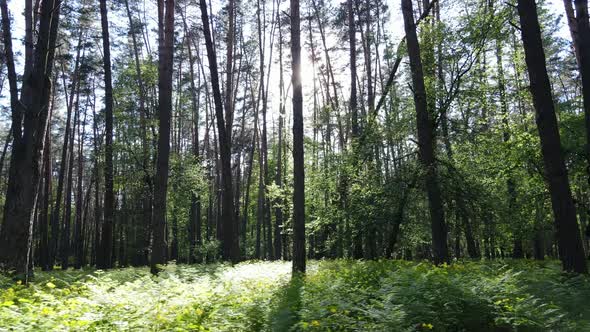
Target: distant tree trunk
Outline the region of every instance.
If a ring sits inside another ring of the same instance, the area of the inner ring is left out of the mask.
[[[257,0],[257,25],[258,39],[260,68],[260,87],[259,92],[261,100],[262,126],[262,131],[260,141],[259,161],[261,174],[259,184],[259,190],[261,210],[260,220],[265,227],[266,232],[265,235],[266,239],[265,244],[265,253],[267,258],[273,259],[274,253],[272,242],[272,232],[270,216],[270,205],[266,196],[266,186],[269,181],[267,137],[267,96],[268,88],[264,85],[265,75],[265,30],[260,15],[266,15],[264,8],[260,9],[260,0]]]
[[[443,205],[436,165],[434,138],[435,124],[427,105],[427,99],[424,81],[420,51],[413,14],[412,0],[402,0],[402,10],[404,17],[405,28],[412,75],[414,98],[416,110],[419,152],[419,158],[425,170],[425,180],[428,197],[432,232],[432,241],[434,257],[434,261],[437,265],[448,261],[447,235]]]
[[[91,236],[92,234],[91,232],[92,228],[90,227],[89,218],[89,213],[90,203],[94,179],[96,178],[92,177],[89,184],[87,188],[84,200],[83,220],[82,224],[83,224],[82,236],[85,238],[82,248],[82,263],[81,261],[82,266],[87,266],[87,259],[89,251],[90,243],[93,242],[88,240],[92,238]]]
[[[94,158],[93,174],[94,180],[94,193],[95,197],[94,206],[94,230],[92,241],[92,248],[90,266],[97,266],[97,259],[100,254],[100,237],[102,210],[100,204],[100,164],[100,142],[99,144],[100,137],[98,131],[98,124],[96,112],[96,108],[93,106],[93,136]]]
[[[79,82],[79,72],[83,33],[80,28],[78,35],[78,41],[76,50],[76,54],[69,98],[69,102],[66,103],[67,114],[66,119],[66,123],[63,146],[61,154],[61,164],[58,176],[58,182],[55,201],[51,217],[51,239],[49,263],[49,268],[52,269],[58,254],[60,224],[61,218],[61,209],[64,187],[64,182],[66,177],[69,154],[70,135],[72,118],[71,118],[74,100]],[[67,87],[64,80],[64,90],[67,96]]]
[[[216,53],[212,38],[207,7],[205,0],[199,0],[202,17],[203,28],[207,53],[211,75],[211,82],[214,100],[216,120],[218,129],[220,153],[222,192],[222,250],[222,255],[225,260],[230,260],[236,263],[239,259],[239,247],[237,233],[238,226],[233,219],[234,210],[233,205],[231,161],[231,133],[227,132],[226,121],[230,124],[231,120],[224,118],[224,112],[221,94],[217,62]],[[230,6],[230,11],[234,10],[232,0]]]
[[[83,206],[84,202],[83,191],[83,179],[84,171],[83,173],[84,161],[84,145],[85,133],[86,117],[87,115],[85,110],[84,113],[84,120],[78,123],[78,134],[79,140],[78,153],[77,176],[76,213],[75,219],[74,240],[75,257],[76,257],[74,268],[79,269],[82,267],[84,251],[83,252],[84,245],[83,222]]]
[[[496,59],[498,71],[497,75],[498,88],[500,99],[501,117],[503,142],[506,143],[510,141],[509,115],[504,73],[502,53],[502,45],[500,40],[496,40]],[[514,234],[513,251],[513,258],[524,258],[524,254],[522,236],[520,228],[520,221],[513,219],[516,217],[512,211],[516,208],[516,187],[513,179],[510,175],[506,182],[507,190],[509,196],[508,201],[509,215],[509,219],[516,223],[516,234]]]
[[[366,9],[366,15],[365,20],[366,28],[365,32],[360,36],[364,38],[363,43],[366,70],[367,82],[368,104],[370,114],[375,108],[375,98],[373,85],[372,60],[372,51],[370,38],[371,30],[371,5],[371,1],[367,0],[365,1]],[[361,30],[362,33],[362,27]]]
[[[178,219],[176,213],[177,212],[173,212],[172,223],[172,241],[170,251],[170,259],[173,260],[178,261],[179,257],[179,251],[178,230]]]
[[[150,156],[148,148],[147,129],[147,125],[146,93],[143,81],[139,52],[139,48],[128,0],[125,0],[125,6],[130,28],[130,32],[133,48],[133,55],[135,63],[135,68],[139,93],[140,132],[142,149],[142,166],[144,174],[144,191],[148,193],[143,195],[142,210],[143,208],[143,218],[139,223],[136,249],[134,261],[139,265],[146,265],[148,262],[149,230],[152,219],[152,205],[153,193],[152,182],[150,174]]]
[[[52,173],[51,140],[51,130],[48,128],[46,135],[46,141],[43,154],[44,154],[43,171],[43,195],[42,210],[39,222],[40,226],[39,232],[40,234],[40,240],[39,253],[40,255],[39,264],[42,270],[46,271],[50,270],[49,261],[49,246],[50,248],[49,237],[50,212],[51,207],[50,203],[52,190]],[[51,120],[54,104],[52,101],[52,108],[48,120],[51,124]]]
[[[275,183],[279,189],[283,190],[283,180],[282,176],[283,170],[282,160],[283,150],[283,132],[285,113],[285,108],[283,96],[284,92],[283,54],[283,40],[282,29],[280,21],[280,9],[278,5],[277,8],[276,19],[278,23],[279,35],[279,92],[280,96],[279,109],[278,134],[276,166]],[[282,238],[283,210],[282,206],[284,202],[281,196],[278,201],[275,210],[275,230],[274,234],[275,240],[274,244],[275,258],[278,259],[282,259],[282,244],[283,240]]]
[[[249,159],[247,179],[246,182],[246,190],[244,202],[244,214],[242,223],[243,237],[243,243],[246,243],[247,233],[248,219],[249,217],[248,212],[248,208],[250,196],[250,190],[252,179],[253,166],[254,162],[254,157],[258,140],[258,114],[257,110],[254,119],[254,126],[252,138],[252,144],[249,155],[250,155]],[[259,258],[260,254],[260,235],[257,230],[255,241],[255,257]],[[252,102],[255,103],[255,99],[252,91],[251,96]]]
[[[199,83],[198,88],[195,84],[195,72],[194,65],[196,58],[194,57],[191,45],[191,35],[188,31],[188,27],[184,15],[182,17],[185,31],[188,35],[187,43],[189,62],[191,93],[191,103],[194,120],[193,123],[194,128],[193,153],[197,162],[200,162],[199,147],[199,128],[200,118],[199,114],[200,92],[196,89],[200,88],[200,75],[197,75],[199,79]],[[191,196],[191,206],[189,220],[189,263],[195,262],[196,258],[194,254],[196,246],[202,244],[201,217],[201,198],[199,194],[192,193]],[[198,55],[198,49],[196,51]]]
[[[65,187],[64,218],[64,224],[61,241],[61,266],[63,270],[69,269],[69,258],[71,254],[71,227],[72,205],[73,183],[74,155],[74,146],[76,130],[74,129],[79,125],[80,111],[79,105],[80,85],[79,80],[78,82],[75,94],[76,96],[75,101],[72,107],[74,109],[75,113],[72,129],[69,139],[70,144],[69,145],[68,152],[67,177]]]
[[[458,255],[460,250],[460,230],[462,225],[465,235],[467,250],[470,258],[478,258],[479,254],[476,245],[476,241],[473,232],[472,224],[468,214],[465,198],[462,193],[456,193],[454,197],[457,203],[457,220],[461,224],[456,226],[458,230],[457,232],[456,247],[456,255]],[[438,103],[438,108],[440,112],[441,132],[443,141],[448,159],[453,161],[453,150],[449,135],[448,122],[448,114],[447,109],[443,104],[443,98],[436,98]],[[442,45],[438,45],[437,55],[438,79],[441,80],[444,78],[443,73],[443,68]],[[433,10],[436,21],[440,21],[440,8],[436,4]],[[428,8],[428,2],[425,0],[425,8]],[[434,71],[430,74],[434,75]],[[443,84],[443,82],[439,82],[439,84]],[[424,13],[427,14],[428,10]]]
[[[536,202],[534,232],[534,237],[533,241],[534,245],[534,258],[537,260],[543,260],[545,255],[544,250],[544,243],[543,220],[544,213],[543,204],[543,200],[539,200]]]
[[[293,273],[305,273],[306,269],[305,227],[305,193],[304,170],[304,137],[303,114],[303,100],[301,74],[300,15],[300,7],[299,0],[290,0],[291,38],[292,72],[293,102],[293,167],[294,171],[293,216]]]
[[[159,116],[158,150],[155,181],[154,195],[153,244],[151,262],[151,271],[156,275],[159,271],[159,266],[166,263],[166,253],[167,249],[166,238],[166,206],[168,182],[170,143],[170,128],[172,105],[172,82],[173,60],[174,28],[174,0],[158,0],[158,6],[159,28],[159,54],[158,73],[159,77],[158,86],[159,91],[158,98]]]
[[[359,133],[358,113],[357,106],[357,90],[356,83],[357,85],[356,42],[356,30],[353,0],[347,0],[348,16],[348,26],[350,54],[350,84],[351,88],[350,95],[350,108],[352,124],[352,134],[353,138],[358,137]]]
[[[258,190],[257,213],[256,233],[255,254],[255,259],[262,259],[264,254],[261,251],[261,237],[264,225],[264,215],[265,203],[264,182],[262,160],[262,152],[260,140],[258,140],[258,149],[257,147],[258,153],[259,166],[258,175]],[[266,242],[264,245],[266,246]]]
[[[576,218],[576,214],[569,183],[568,174],[565,164],[561,146],[560,137],[549,78],[547,73],[545,55],[542,43],[540,27],[537,14],[537,7],[534,0],[518,0],[518,10],[520,18],[522,38],[525,52],[525,56],[531,84],[531,92],[536,112],[536,120],[541,142],[541,147],[545,169],[545,174],[551,196],[560,256],[564,270],[582,273],[588,272],[582,244]]]
[[[100,7],[102,34],[103,50],[104,85],[105,85],[105,162],[104,171],[105,183],[104,206],[104,218],[102,226],[102,233],[100,254],[98,255],[97,264],[98,268],[107,269],[113,267],[112,256],[113,230],[115,203],[113,179],[113,102],[112,77],[108,20],[108,14],[106,0],[100,0]]]

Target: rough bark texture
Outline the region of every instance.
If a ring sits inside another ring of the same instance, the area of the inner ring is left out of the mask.
[[[530,82],[530,88],[536,113],[536,121],[541,142],[541,147],[545,169],[546,182],[548,183],[557,233],[557,238],[559,249],[559,254],[564,270],[586,273],[587,269],[583,248],[576,218],[576,212],[570,188],[567,170],[565,164],[561,146],[560,137],[549,78],[547,73],[545,55],[542,43],[541,32],[537,12],[537,8],[534,0],[518,0],[518,11],[520,18],[521,30]]]
[[[151,262],[151,269],[152,273],[157,273],[159,269],[158,265],[165,264],[167,256],[166,229],[166,205],[168,180],[170,145],[170,126],[172,107],[172,82],[173,60],[174,26],[174,0],[159,0],[158,5],[159,27],[159,55],[158,72],[159,76],[158,87],[159,91],[158,98],[158,115],[159,121],[158,144],[158,150],[155,179],[154,196],[153,237],[153,241]]]
[[[26,281],[32,272],[29,268],[35,205],[37,201],[42,161],[42,153],[47,129],[51,88],[51,79],[60,13],[60,4],[55,0],[43,0],[40,4],[38,37],[31,59],[32,65],[30,73],[23,79],[20,102],[18,99],[17,80],[15,71],[10,21],[6,0],[1,0],[0,5],[5,54],[8,72],[12,117],[13,143],[4,211],[4,221],[0,234],[0,265],[17,273],[18,277]]]

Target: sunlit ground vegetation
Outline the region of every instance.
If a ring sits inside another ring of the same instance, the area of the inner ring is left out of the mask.
[[[150,275],[148,268],[125,268],[106,271],[95,270],[38,272],[33,283],[26,287],[7,278],[0,279],[0,330],[17,331],[333,331],[590,331],[590,276],[562,274],[558,262],[511,261],[459,262],[450,266],[435,267],[428,262],[335,260],[311,262],[305,279],[291,279],[291,264],[286,262],[246,262],[233,266],[222,264],[196,265],[168,265],[158,277]]]

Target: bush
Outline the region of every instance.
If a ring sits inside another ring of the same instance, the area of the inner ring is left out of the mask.
[[[290,262],[246,262],[233,266],[222,264],[196,265],[192,266],[169,264],[158,277],[151,276],[147,268],[129,268],[106,271],[97,270],[37,272],[35,281],[27,286],[15,283],[4,277],[0,277],[0,330],[33,331],[115,331],[122,330],[145,331],[584,331],[590,330],[590,309],[586,304],[590,294],[590,277],[562,274],[557,262],[514,261],[474,262],[459,262],[450,266],[436,267],[427,262],[334,260],[310,262],[306,278],[290,280]]]

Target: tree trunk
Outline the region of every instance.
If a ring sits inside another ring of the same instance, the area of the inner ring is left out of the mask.
[[[300,7],[299,0],[290,0],[291,38],[292,71],[293,103],[293,170],[294,182],[293,205],[293,273],[305,273],[306,269],[305,226],[305,192],[304,169],[304,136],[303,113],[303,100],[301,74],[300,18]]]
[[[83,221],[83,206],[84,202],[83,193],[83,186],[84,148],[86,118],[86,109],[85,107],[84,116],[84,120],[78,123],[78,132],[79,140],[78,153],[77,176],[76,212],[75,222],[74,241],[75,256],[76,258],[74,268],[79,269],[82,267],[84,251],[83,252],[84,244]]]
[[[113,179],[113,102],[112,77],[108,20],[108,16],[106,0],[100,0],[100,7],[102,34],[103,50],[104,85],[105,85],[105,162],[104,171],[105,183],[104,206],[104,218],[102,228],[101,248],[97,265],[99,268],[106,269],[113,267],[112,256],[111,250],[113,241],[113,230],[115,203]]]
[[[587,138],[586,151],[588,164],[587,167],[587,172],[590,177],[590,27],[588,8],[588,0],[576,0],[575,2],[577,29],[578,35],[573,41],[577,48],[578,63],[582,80],[582,88],[583,102],[585,114],[586,134]],[[590,178],[587,180],[590,184]]]
[[[166,206],[169,166],[170,142],[170,127],[172,107],[172,82],[173,60],[174,28],[174,0],[158,0],[158,6],[159,28],[159,51],[158,74],[159,75],[158,86],[159,91],[158,98],[159,116],[158,149],[154,193],[153,245],[152,249],[151,266],[152,273],[157,274],[160,270],[159,266],[166,263],[166,253],[167,249],[166,236]]]
[[[280,6],[277,6],[276,20],[277,20],[279,32],[279,93],[280,97],[279,108],[278,133],[275,182],[277,187],[282,190],[283,188],[283,179],[282,175],[283,171],[282,159],[283,151],[283,132],[285,113],[285,108],[283,96],[284,92],[283,55],[283,40],[282,29],[280,21]],[[275,232],[274,253],[276,259],[282,259],[282,244],[283,240],[282,238],[283,210],[282,206],[284,202],[281,196],[278,201],[275,210]]]
[[[524,46],[526,60],[531,86],[531,92],[536,113],[536,120],[541,142],[541,147],[544,163],[546,180],[548,184],[551,197],[559,248],[559,254],[564,270],[582,273],[587,273],[587,268],[576,218],[576,214],[569,183],[568,174],[565,164],[561,146],[560,137],[549,78],[547,73],[545,55],[542,43],[540,27],[537,14],[537,7],[534,0],[518,0],[518,10],[520,18],[522,38]]]
[[[42,153],[47,129],[51,88],[50,78],[52,73],[57,32],[59,24],[60,8],[56,0],[43,0],[40,5],[40,17],[37,41],[32,58],[33,66],[29,75],[23,79],[20,102],[18,98],[17,79],[15,70],[10,21],[6,0],[2,0],[0,4],[5,56],[10,87],[10,98],[11,102],[13,141],[6,199],[4,207],[4,222],[0,232],[0,263],[10,269],[14,269],[18,278],[22,278],[26,282],[32,272],[29,268],[35,205],[37,201],[42,161]]]
[[[356,31],[354,10],[353,1],[355,0],[348,0],[347,6],[348,8],[348,26],[350,54],[350,84],[351,88],[350,95],[350,110],[352,122],[352,134],[353,138],[357,138],[359,134],[358,112],[357,107],[357,72],[356,63],[357,59],[356,52]]]
[[[442,199],[438,177],[436,164],[434,139],[435,123],[428,107],[419,45],[414,21],[412,4],[411,0],[402,0],[402,10],[404,17],[405,28],[412,75],[414,98],[416,110],[419,152],[419,158],[425,170],[425,179],[428,198],[432,232],[432,244],[435,264],[441,264],[448,261],[447,233]]]
[[[71,227],[72,205],[73,183],[74,155],[74,143],[76,131],[75,128],[79,125],[80,111],[79,105],[80,85],[79,80],[75,93],[76,97],[72,107],[75,113],[72,129],[69,139],[68,157],[67,172],[66,170],[67,177],[65,187],[64,218],[64,224],[61,241],[61,268],[64,270],[69,268],[69,258],[71,254]]]
[[[94,150],[94,181],[95,190],[94,217],[94,233],[91,257],[91,266],[97,266],[101,253],[101,241],[100,232],[102,225],[101,221],[102,213],[100,196],[100,169],[99,171],[100,163],[100,149],[97,117],[95,108],[93,106],[93,130],[94,138],[93,136]]]
[[[51,129],[49,127],[46,133],[46,141],[43,154],[44,155],[43,168],[43,195],[42,210],[39,219],[39,232],[40,236],[39,255],[40,253],[39,264],[44,272],[50,270],[49,261],[50,246],[49,239],[49,231],[51,202],[52,184],[52,168],[51,145]],[[48,122],[50,127],[53,112],[55,105],[55,92],[52,95],[52,102]]]
[[[239,247],[237,234],[238,226],[233,219],[234,208],[233,207],[232,182],[231,165],[231,133],[227,132],[226,122],[231,123],[230,119],[225,119],[220,87],[216,54],[212,38],[207,8],[205,0],[199,1],[202,16],[202,20],[208,59],[211,76],[211,82],[214,100],[216,120],[218,129],[220,154],[222,191],[222,255],[225,260],[230,260],[236,263],[239,259]],[[230,7],[230,11],[234,10],[232,1]]]
[[[188,27],[184,15],[182,17],[185,31],[188,35],[188,39],[187,43],[189,62],[191,94],[191,103],[194,119],[193,123],[194,129],[193,150],[193,154],[196,159],[196,162],[200,163],[199,146],[199,128],[200,118],[199,114],[200,94],[195,83],[195,73],[194,64],[196,59],[193,55],[191,44],[191,35],[188,31]],[[197,245],[202,245],[201,224],[201,198],[199,194],[191,194],[191,206],[189,218],[189,263],[195,262],[196,258],[194,254]],[[197,75],[199,79],[199,83],[198,88],[200,88],[200,75]],[[199,50],[197,49],[197,55]]]
[[[578,24],[572,3],[572,0],[563,0],[565,9],[565,11],[571,38],[572,38],[572,44],[575,57],[578,65],[581,65],[581,62],[579,50],[579,37]]]

